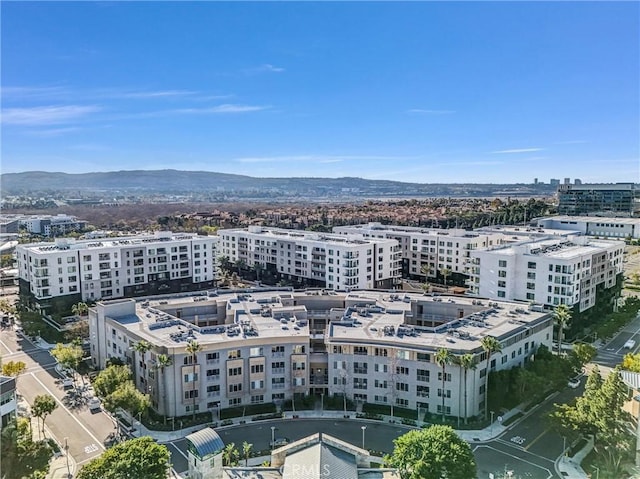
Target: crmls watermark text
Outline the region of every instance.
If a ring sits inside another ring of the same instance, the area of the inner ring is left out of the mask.
[[[321,465],[319,464],[291,464],[291,469],[287,468],[287,472],[291,472],[294,477],[319,476],[330,476],[330,468],[328,464]]]

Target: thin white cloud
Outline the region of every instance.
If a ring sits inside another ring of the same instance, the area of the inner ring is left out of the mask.
[[[93,113],[100,111],[101,107],[94,105],[58,105],[56,106],[43,106],[27,108],[8,108],[3,110],[1,120],[3,124],[14,125],[32,126],[54,124],[62,124],[76,121]]]
[[[65,95],[68,91],[64,88],[59,86],[41,87],[8,86],[0,87],[0,93],[3,98],[10,99],[23,99],[48,98],[54,97],[58,98],[62,95]]]
[[[243,70],[243,73],[250,75],[254,74],[267,73],[281,73],[285,71],[285,68],[275,66],[271,64],[262,64],[260,66]]]
[[[63,127],[61,128],[33,129],[25,130],[25,134],[32,136],[44,138],[54,137],[61,136],[66,134],[76,132],[82,129],[78,127]]]
[[[271,106],[253,105],[231,104],[223,104],[212,107],[204,108],[191,108],[171,110],[166,111],[166,113],[189,114],[215,114],[238,113],[254,112],[269,109]]]
[[[161,90],[159,91],[144,91],[124,92],[120,94],[121,97],[126,98],[140,99],[153,98],[181,97],[194,95],[198,93],[198,92],[187,90]]]
[[[521,148],[517,149],[509,149],[493,151],[490,153],[497,154],[514,154],[525,153],[542,151],[545,149],[543,148]]]
[[[426,109],[422,109],[417,108],[413,109],[407,110],[407,113],[413,114],[432,115],[443,115],[457,113],[453,110],[446,110]]]

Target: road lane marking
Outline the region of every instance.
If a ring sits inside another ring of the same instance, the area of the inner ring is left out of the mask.
[[[4,342],[0,341],[0,344],[10,353],[8,354],[13,354],[13,351],[7,346],[6,345]]]
[[[548,474],[546,479],[550,479],[554,477],[550,470],[538,464],[529,461],[520,457],[511,454],[505,451],[498,449],[485,445],[477,445],[473,450],[474,453],[478,449],[483,447],[497,452],[513,458],[517,460],[517,461],[521,461],[547,472]],[[549,459],[544,458],[547,460]]]
[[[547,429],[540,434],[533,440],[530,442],[528,446],[524,447],[524,449],[528,451],[530,447],[531,447],[543,436],[549,431]]]
[[[99,439],[81,422],[77,418],[64,404],[40,379],[36,377],[35,373],[31,372],[30,375],[48,392],[71,417],[96,443],[104,450],[106,449]]]

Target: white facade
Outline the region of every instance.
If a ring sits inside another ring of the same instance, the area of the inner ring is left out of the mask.
[[[77,217],[64,214],[56,215],[1,215],[0,221],[18,221],[20,226],[25,228],[29,233],[36,234],[48,237],[61,234],[65,234],[69,232],[83,230],[87,225],[86,221],[80,220]]]
[[[553,217],[539,218],[533,221],[537,226],[545,228],[552,228],[562,230],[575,230],[585,235],[609,238],[631,238],[636,239],[640,238],[640,218],[601,217],[591,216],[555,216]]]
[[[408,276],[412,277],[425,276],[422,268],[426,266],[429,278],[436,277],[441,270],[447,269],[452,273],[466,274],[470,252],[477,249],[481,249],[501,244],[505,238],[503,233],[493,232],[478,232],[459,229],[441,229],[386,225],[378,223],[367,223],[369,224],[334,227],[333,231],[340,234],[351,235],[357,235],[365,239],[376,238],[396,239],[401,246],[402,256],[408,264]]]
[[[578,305],[579,311],[583,311],[593,306],[596,300],[596,286],[600,285],[608,289],[616,284],[617,275],[622,272],[624,245],[623,241],[612,241],[596,240],[581,236],[572,236],[567,238],[543,239],[481,251],[472,252],[473,265],[470,269],[469,293],[478,297],[535,302],[551,308],[562,303],[571,306]]]
[[[392,288],[400,277],[400,248],[395,240],[387,239],[360,239],[347,237],[340,235],[322,234],[274,228],[250,227],[246,229],[219,230],[218,234],[221,239],[220,252],[234,262],[242,259],[250,268],[256,264],[272,268],[281,276],[336,290],[371,288],[381,287]]]
[[[280,404],[295,393],[332,396],[345,394],[350,399],[440,413],[441,368],[435,364],[433,356],[440,348],[448,348],[453,355],[473,354],[477,367],[468,371],[465,388],[463,371],[453,364],[447,368],[445,382],[446,414],[475,416],[480,413],[485,396],[486,357],[481,345],[482,337],[489,335],[500,340],[503,351],[491,357],[490,370],[524,365],[540,345],[551,346],[552,320],[550,312],[529,310],[518,303],[489,302],[463,297],[434,297],[415,294],[399,295],[374,290],[349,293],[319,291],[296,292],[260,291],[242,295],[198,296],[144,302],[131,299],[100,302],[90,312],[89,319],[92,356],[96,366],[103,368],[109,358],[117,357],[134,367],[137,388],[150,394],[155,409],[168,416],[181,416],[192,412],[194,396],[196,411],[266,403]],[[194,364],[185,348],[191,339],[202,347]],[[153,348],[142,357],[132,349],[139,340],[149,341]],[[158,354],[167,354],[173,363],[162,371],[155,366]],[[465,389],[468,403],[464,408]]]
[[[51,243],[42,243],[21,245],[16,248],[16,255],[22,287],[27,287],[37,300],[77,294],[80,300],[84,301],[185,291],[202,287],[211,288],[216,277],[216,250],[218,237],[200,236],[189,234],[174,234],[170,232],[158,232],[154,235],[79,241],[63,238]]]

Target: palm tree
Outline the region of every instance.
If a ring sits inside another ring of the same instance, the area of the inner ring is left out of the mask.
[[[248,460],[253,444],[249,443],[245,440],[242,445],[243,453],[245,460],[245,467],[248,467]]]
[[[79,316],[83,316],[87,314],[88,310],[89,309],[87,304],[83,302],[80,302],[73,305],[71,310],[73,314]]]
[[[166,383],[165,368],[170,367],[173,363],[172,358],[165,354],[159,354],[156,359],[156,363],[155,368],[161,372],[162,376],[162,393],[161,397],[163,406],[162,411],[166,421],[167,410],[166,399]]]
[[[486,421],[488,413],[488,393],[489,373],[490,361],[491,355],[495,352],[500,352],[502,348],[501,344],[498,339],[492,336],[485,336],[481,341],[482,347],[486,354],[486,365],[485,386],[484,417]]]
[[[146,359],[145,357],[147,352],[152,349],[152,345],[148,341],[144,340],[141,340],[134,344],[132,348],[136,353],[140,354],[141,362],[142,362],[141,369],[142,370],[141,374],[142,382],[144,382],[144,388],[143,393],[147,394],[146,379]],[[136,371],[135,362],[134,364],[133,370]]]
[[[191,355],[192,363],[192,378],[194,382],[194,387],[196,380],[195,372],[197,361],[197,353],[201,351],[202,347],[194,340],[190,340],[187,344],[186,348],[186,352]],[[195,421],[195,409],[197,398],[194,390],[193,393],[193,415],[192,417]],[[199,392],[199,387],[197,389]]]
[[[473,354],[468,353],[458,357],[457,362],[460,367],[464,372],[464,420],[466,425],[468,423],[467,402],[467,374],[469,369],[475,369],[475,359]]]
[[[223,464],[226,463],[226,466],[232,466],[236,464],[236,459],[239,455],[238,451],[235,446],[234,442],[228,444],[224,447],[223,454]]]
[[[557,327],[557,349],[558,355],[561,355],[561,346],[564,334],[564,330],[568,328],[572,316],[570,308],[566,304],[562,304],[555,307],[553,312],[553,316],[555,323]]]
[[[425,282],[427,282],[428,278],[430,275],[432,271],[432,270],[431,266],[427,263],[423,264],[420,270],[421,274],[423,274],[425,277]]]
[[[452,272],[450,268],[445,267],[440,269],[440,274],[443,276],[444,280],[444,284],[446,287],[447,283],[447,280],[451,273]]]
[[[449,350],[445,348],[440,348],[435,355],[435,363],[442,367],[442,387],[441,391],[442,401],[442,421],[444,424],[445,418],[445,388],[446,370],[446,366],[452,362],[453,358],[452,354]]]

